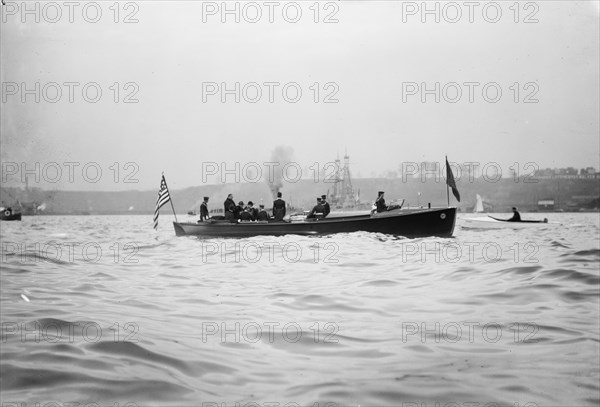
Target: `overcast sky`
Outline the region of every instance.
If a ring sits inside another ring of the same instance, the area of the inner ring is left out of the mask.
[[[276,2],[272,9],[263,2],[238,4],[240,22],[236,24],[234,14],[222,15],[221,2],[150,1],[121,3],[118,16],[112,2],[100,3],[101,17],[86,1],[71,10],[58,1],[58,8],[28,3],[32,13],[24,13],[21,2],[8,2],[3,8],[1,35],[2,106],[1,133],[3,185],[21,185],[21,162],[33,169],[40,162],[40,181],[30,175],[29,185],[46,188],[96,190],[149,189],[158,187],[162,170],[173,189],[202,184],[202,163],[262,163],[271,160],[272,150],[279,145],[292,147],[294,161],[307,168],[316,161],[322,166],[349,151],[354,175],[365,177],[400,169],[402,162],[443,161],[446,154],[452,162],[497,162],[505,172],[515,161],[525,173],[528,161],[543,167],[599,167],[599,1],[559,1],[515,2],[479,3],[471,10],[460,1],[450,7],[438,2],[440,23],[435,23],[436,14],[422,14],[421,2],[380,1],[324,2]],[[221,84],[234,91],[236,82],[240,83],[239,104],[235,94],[223,94]],[[96,183],[89,182],[98,166],[103,172]],[[64,173],[57,177],[52,162],[61,165]],[[97,88],[103,92],[98,102],[92,103]],[[87,86],[87,102],[82,95],[83,86]],[[294,104],[297,88],[303,93]],[[303,14],[297,19],[295,3]],[[422,84],[434,92],[424,94]],[[126,176],[138,183],[124,183]],[[81,171],[87,165],[87,181]],[[69,181],[69,164],[74,171]],[[428,2],[433,11],[437,2]],[[237,2],[227,2],[232,10]]]

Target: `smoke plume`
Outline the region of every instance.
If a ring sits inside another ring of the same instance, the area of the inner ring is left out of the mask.
[[[288,163],[292,162],[293,148],[288,146],[278,146],[272,151],[270,160],[273,164],[273,170],[265,177],[273,197],[276,198],[277,194],[283,186],[284,178],[284,168]]]

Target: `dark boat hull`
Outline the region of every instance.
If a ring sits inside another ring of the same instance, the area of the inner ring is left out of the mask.
[[[217,222],[187,223],[173,222],[176,236],[231,237],[272,236],[278,236],[290,234],[303,235],[323,235],[337,233],[350,233],[360,231],[412,237],[425,237],[430,236],[449,237],[453,235],[456,217],[456,207],[450,208],[407,210],[392,211],[374,215],[356,215],[338,216],[316,221],[292,222],[255,222],[239,223]]]
[[[21,213],[14,214],[8,215],[3,214],[5,213],[1,213],[0,216],[0,220],[5,221],[20,221],[22,216]]]

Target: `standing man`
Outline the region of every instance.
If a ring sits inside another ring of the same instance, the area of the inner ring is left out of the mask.
[[[224,203],[224,215],[225,219],[232,221],[235,221],[234,210],[235,212],[235,206],[236,206],[233,200],[233,195],[231,194],[230,193]]]
[[[207,203],[208,205],[209,197],[204,197],[204,199],[200,206],[200,222],[202,222],[207,219],[209,218],[209,213]]]
[[[323,218],[327,217],[330,212],[330,206],[328,202],[326,200],[327,196],[326,195],[322,195],[321,198],[321,204],[322,204],[324,208],[323,215],[324,215]]]
[[[277,198],[273,203],[273,208],[272,210],[275,221],[282,221],[286,213],[286,205],[285,201],[281,198],[283,193],[279,192],[277,194]]]

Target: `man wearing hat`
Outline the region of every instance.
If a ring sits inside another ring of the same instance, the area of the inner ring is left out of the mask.
[[[281,192],[277,192],[277,199],[273,202],[273,206],[272,210],[275,221],[282,221],[286,214],[286,204],[284,200],[282,198],[282,194]]]
[[[254,208],[253,203],[252,201],[249,201],[247,207],[249,209],[249,213],[251,214],[253,222],[254,221],[256,221],[258,216],[258,212],[259,212],[257,208]]]
[[[378,197],[375,202],[376,206],[376,210],[379,214],[381,212],[385,212],[389,209],[385,203],[384,196],[384,191],[379,191],[378,193]]]
[[[307,216],[307,219],[315,219],[319,218],[319,219],[324,217],[324,207],[322,204],[322,198],[318,196],[317,201],[317,205],[314,206]]]
[[[321,202],[324,208],[323,214],[324,219],[330,212],[330,206],[328,202],[326,200],[327,196],[322,194],[321,199],[322,197]]]
[[[234,221],[235,219],[234,212],[235,214],[235,208],[236,206],[232,194],[228,194],[227,198],[224,203],[224,213],[225,219],[229,220],[230,221]]]
[[[205,197],[202,199],[204,199],[200,206],[200,222],[201,222],[209,218],[209,213],[207,204],[209,200],[209,197]]]
[[[240,219],[240,217],[242,213],[244,210],[244,203],[243,201],[239,201],[238,205],[235,207],[234,212],[234,216],[236,220]]]
[[[520,222],[521,220],[520,214],[519,213],[516,207],[512,207],[513,214],[512,218],[508,219],[508,221],[515,222]]]

